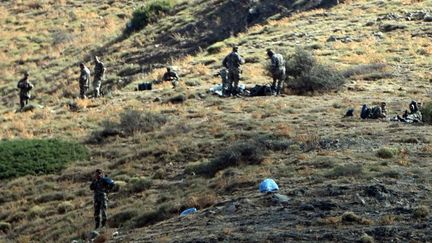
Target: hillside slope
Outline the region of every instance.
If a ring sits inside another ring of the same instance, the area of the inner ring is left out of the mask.
[[[253,24],[234,26],[229,10],[241,7],[242,12],[252,7],[249,1],[197,1],[177,5],[174,16],[166,16],[144,30],[118,42],[112,34],[101,46],[89,47],[89,53],[101,53],[111,72],[107,85],[116,88],[99,100],[76,101],[77,111],[71,111],[64,96],[64,86],[75,81],[76,71],[71,59],[50,74],[56,82],[36,92],[48,91],[49,97],[36,97],[47,107],[33,112],[13,113],[11,96],[2,96],[5,106],[2,116],[1,138],[59,138],[82,141],[91,150],[92,160],[76,162],[58,174],[16,178],[1,183],[0,222],[9,224],[11,229],[0,234],[0,242],[69,242],[74,239],[84,240],[93,226],[91,192],[87,189],[93,170],[103,168],[120,186],[120,190],[110,195],[110,227],[102,231],[100,239],[118,242],[188,242],[337,241],[350,242],[370,237],[378,241],[430,241],[431,218],[428,212],[431,206],[431,132],[429,126],[380,121],[363,121],[356,119],[340,119],[348,107],[356,107],[356,117],[361,103],[376,104],[386,100],[391,115],[403,112],[411,100],[430,101],[431,23],[418,19],[407,20],[406,14],[422,11],[431,12],[432,4],[426,1],[371,1],[361,0],[328,8],[295,13],[292,8],[284,9],[273,0],[260,7],[270,10]],[[297,46],[313,51],[320,61],[344,70],[360,64],[386,63],[385,73],[352,76],[340,91],[316,96],[300,96],[221,98],[207,94],[206,90],[220,80],[213,75],[219,70],[221,59],[230,51],[231,44],[238,44],[246,60],[242,82],[248,85],[270,83],[265,70],[266,61],[265,50],[269,47],[285,53],[292,53]],[[112,128],[102,121],[119,122],[127,110],[137,110],[149,117],[161,115],[167,119],[166,123],[144,123],[153,129],[106,137],[96,131]],[[133,92],[136,83],[160,77],[166,64],[175,66],[183,77],[180,89],[172,90],[169,84],[163,84],[148,92]],[[218,161],[227,151],[235,157],[245,148],[252,156],[239,158],[239,165],[225,168],[214,174],[199,173],[195,168],[204,168],[209,161]],[[259,181],[269,177],[275,179],[284,195],[290,199],[286,202],[258,192]],[[198,207],[198,214],[179,218],[179,212],[188,207]],[[400,29],[384,32],[385,24],[404,25]],[[212,36],[209,27],[216,23],[221,25]],[[208,33],[196,32],[196,28],[208,29]],[[71,90],[77,93],[77,86],[75,82]],[[381,156],[383,150],[391,155]]]

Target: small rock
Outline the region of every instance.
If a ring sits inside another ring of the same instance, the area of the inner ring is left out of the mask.
[[[371,26],[375,25],[375,22],[374,21],[370,21],[366,23],[365,26]]]
[[[400,29],[405,29],[408,27],[404,25],[394,24],[385,24],[380,27],[380,30],[384,32],[389,32]]]
[[[384,34],[381,32],[374,32],[373,35],[378,38],[383,39],[384,38]]]
[[[277,193],[276,193],[272,195],[271,199],[273,203],[278,204],[285,204],[289,202],[290,200],[288,196]]]
[[[100,235],[98,231],[91,231],[88,236],[89,240],[90,238],[91,240],[96,238]]]
[[[432,22],[432,14],[428,14],[424,16],[423,20],[426,22]]]
[[[159,97],[157,97],[152,101],[155,102],[160,102],[163,100]]]
[[[307,211],[314,211],[315,209],[313,205],[309,204],[301,204],[300,206],[300,210]]]

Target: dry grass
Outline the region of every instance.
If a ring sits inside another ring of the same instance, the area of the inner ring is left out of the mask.
[[[371,146],[362,144],[338,151],[318,149],[312,145],[310,151],[301,150],[273,151],[257,165],[239,167],[239,174],[229,175],[230,169],[223,170],[212,179],[199,181],[202,189],[190,189],[177,181],[182,176],[182,183],[188,183],[196,178],[182,172],[187,164],[207,161],[219,149],[241,138],[253,136],[257,133],[269,133],[291,139],[300,144],[317,145],[323,135],[342,140],[348,138],[355,142],[372,140],[384,146],[395,136],[405,136],[412,132],[409,126],[399,126],[397,132],[385,134],[390,124],[383,122],[340,121],[341,111],[350,106],[355,107],[364,102],[371,103],[384,99],[392,103],[404,103],[411,98],[400,96],[403,92],[396,89],[407,85],[404,75],[368,83],[356,79],[351,85],[355,91],[345,90],[338,93],[306,98],[293,96],[256,99],[219,99],[209,96],[203,100],[191,99],[181,105],[153,102],[155,96],[167,98],[177,94],[170,91],[170,84],[163,84],[153,93],[134,93],[123,90],[98,100],[76,100],[82,111],[72,114],[65,105],[62,88],[47,99],[46,108],[26,113],[15,113],[7,106],[0,118],[2,125],[0,135],[2,139],[41,137],[58,137],[82,141],[105,120],[119,121],[119,115],[127,108],[151,112],[171,112],[166,128],[181,122],[191,127],[192,132],[158,130],[125,138],[116,138],[103,146],[91,146],[93,154],[92,160],[74,164],[58,175],[38,177],[58,186],[34,189],[34,177],[23,177],[8,182],[0,189],[1,195],[12,200],[0,204],[0,212],[8,212],[7,219],[13,221],[12,231],[21,232],[21,236],[13,241],[30,242],[35,235],[48,242],[55,238],[45,233],[62,233],[59,241],[69,241],[92,227],[90,191],[80,187],[88,181],[92,171],[97,167],[105,168],[115,180],[124,181],[124,189],[133,184],[134,178],[148,178],[158,171],[162,173],[149,188],[144,182],[137,190],[113,196],[110,215],[118,214],[125,207],[135,208],[137,200],[141,202],[140,209],[146,213],[160,206],[157,201],[162,190],[168,194],[166,201],[171,204],[171,210],[179,210],[178,204],[206,208],[223,199],[233,199],[238,195],[247,196],[256,193],[256,183],[263,178],[280,175],[280,180],[291,188],[310,186],[311,179],[328,172],[332,183],[369,183],[366,172],[369,165],[381,159],[375,157]],[[6,82],[16,82],[16,73],[25,68],[36,70],[45,66],[44,72],[52,73],[72,62],[83,59],[82,54],[101,44],[123,27],[124,21],[114,15],[126,11],[117,8],[126,1],[115,2],[111,10],[95,11],[100,3],[89,1],[91,7],[71,8],[72,1],[52,1],[52,5],[35,1],[25,3],[9,2],[16,13],[0,5],[0,24],[8,18],[19,23],[1,29],[0,62],[8,64],[0,68]],[[314,10],[249,28],[248,32],[227,40],[227,44],[244,42],[243,46],[246,58],[254,58],[264,51],[252,43],[267,43],[271,47],[279,47],[282,43],[287,52],[293,51],[295,41],[308,44],[308,37],[299,37],[288,41],[287,29],[294,33],[308,32],[322,48],[314,52],[323,62],[343,68],[356,64],[368,64],[376,61],[388,63],[421,78],[415,82],[428,88],[428,71],[424,71],[430,63],[431,48],[426,37],[412,38],[409,32],[389,33],[383,42],[367,37],[360,42],[342,43],[326,43],[329,34],[336,28],[342,29],[341,35],[368,36],[374,30],[366,28],[354,29],[347,16],[362,17],[357,24],[362,25],[387,10],[370,1],[362,0],[353,3],[369,5],[365,10],[346,3],[329,10]],[[202,92],[212,84],[221,82],[218,78],[209,77],[221,67],[219,62],[231,49],[225,47],[211,57],[217,64],[203,65],[209,58],[207,52],[172,60],[166,65],[173,65],[187,78],[203,79],[202,86],[190,88],[189,93]],[[422,161],[422,153],[432,153],[432,145],[421,143],[408,146],[386,162],[391,166],[413,169],[417,161]],[[155,36],[135,35],[127,42],[114,45],[119,51],[105,55],[106,63],[113,64],[122,61],[121,54],[138,52],[149,41],[153,43]],[[321,219],[324,225],[353,225],[358,226],[371,224],[372,220],[353,213],[339,214]],[[54,84],[69,87],[78,94],[76,67],[66,70],[61,79],[48,82],[40,75],[36,80],[47,89]],[[244,69],[245,83],[252,84],[269,82],[262,63],[247,63]],[[52,39],[48,30],[56,26],[50,21],[56,18],[67,19],[66,25],[58,28],[75,36],[70,42],[47,45]],[[73,195],[65,203],[47,202],[36,205],[33,201],[42,195],[60,190],[59,187]],[[348,162],[336,165],[330,171],[310,166],[317,161],[317,154]],[[161,79],[166,68],[158,68],[139,76],[141,80]],[[402,220],[391,215],[384,215],[379,222],[384,225],[395,224]],[[392,3],[392,7],[399,3],[425,7],[426,1],[403,0]],[[427,126],[419,126],[412,130],[429,137],[430,132]],[[39,47],[26,37],[37,36],[43,40]],[[382,88],[395,87],[395,94],[382,93]],[[13,63],[20,58],[26,60],[25,64],[17,68]],[[427,210],[420,210],[414,220],[423,219]],[[35,15],[36,11],[47,11],[49,18]],[[24,10],[35,21],[23,21]],[[416,97],[422,98],[427,93],[421,88]],[[73,18],[82,19],[83,27],[74,22]],[[222,233],[226,235],[237,234],[223,228]],[[337,98],[340,109],[331,108]],[[398,56],[406,57],[402,62],[394,60]],[[15,53],[4,51],[5,49],[19,50]],[[386,50],[400,50],[397,54]],[[67,229],[72,224],[78,229]],[[76,46],[75,53],[69,46]],[[158,25],[148,27],[156,30]],[[412,29],[415,24],[407,23]],[[340,20],[334,18],[334,14],[338,15]],[[324,15],[331,11],[329,18]],[[310,19],[311,24],[303,24]],[[259,60],[266,59],[264,54]],[[29,59],[41,59],[34,62]]]

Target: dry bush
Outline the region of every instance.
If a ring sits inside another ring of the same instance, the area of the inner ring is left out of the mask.
[[[218,198],[216,194],[212,193],[206,193],[208,194],[204,194],[193,196],[191,196],[186,200],[185,205],[187,205],[187,207],[194,207],[198,209],[203,209],[215,204],[217,202]]]
[[[289,88],[294,92],[300,94],[304,94],[312,92],[326,92],[339,89],[345,82],[345,80],[341,73],[329,66],[322,64],[320,64],[312,54],[302,49],[297,48],[294,54],[288,57],[286,62],[287,86]]]
[[[332,171],[327,174],[327,177],[335,178],[343,176],[352,177],[354,177],[362,175],[364,173],[363,168],[363,166],[359,164],[346,164],[348,165],[343,165],[335,167]]]
[[[254,141],[239,141],[228,147],[223,149],[217,153],[215,158],[209,162],[187,168],[187,172],[192,172],[205,176],[213,177],[218,171],[234,166],[237,166],[251,164],[261,164],[264,160],[264,156],[266,152],[258,142]]]
[[[139,214],[139,210],[134,208],[130,209],[125,209],[125,210],[115,214],[108,219],[108,224],[110,227],[117,228],[122,226],[126,224],[135,217]]]

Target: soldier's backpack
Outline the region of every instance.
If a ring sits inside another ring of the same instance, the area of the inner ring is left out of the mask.
[[[271,87],[270,87],[266,85],[256,85],[255,87],[250,90],[250,96],[270,96],[272,93]]]
[[[362,119],[366,119],[369,118],[369,117],[371,113],[371,109],[368,107],[367,106],[365,103],[362,107],[361,111],[360,116]]]
[[[101,180],[103,180],[103,184],[105,188],[106,191],[111,191],[113,190],[115,186],[115,182],[110,178],[109,177],[105,177]]]
[[[152,83],[150,82],[148,83],[142,83],[138,84],[138,91],[148,90],[152,90]]]

